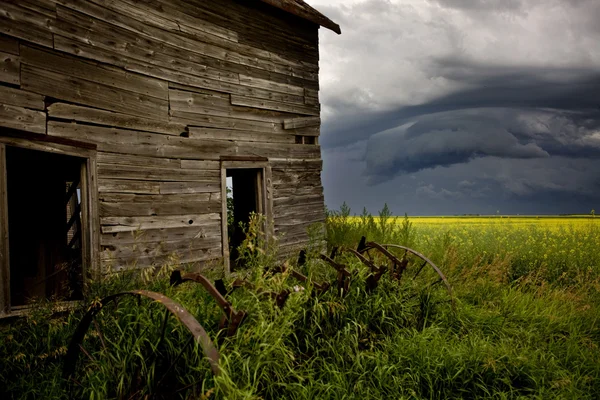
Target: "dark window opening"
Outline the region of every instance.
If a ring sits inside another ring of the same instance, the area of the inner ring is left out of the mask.
[[[244,266],[238,262],[239,255],[238,248],[246,238],[243,226],[247,226],[250,218],[251,213],[263,213],[262,188],[263,186],[262,169],[226,169],[227,181],[227,211],[228,233],[228,241],[230,253],[230,264],[232,268],[240,267]]]
[[[295,138],[295,143],[297,144],[301,144],[314,145],[318,144],[318,140],[317,137],[313,136],[308,136],[296,135]]]
[[[85,160],[81,158],[7,146],[6,151],[6,163],[7,183],[11,306],[26,305],[30,300],[44,298],[48,299],[73,300],[81,298],[83,277],[82,269],[82,197],[81,176]]]

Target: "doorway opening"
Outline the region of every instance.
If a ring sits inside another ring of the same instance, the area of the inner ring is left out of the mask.
[[[6,146],[6,175],[10,280],[10,303],[12,307],[25,305],[32,299],[49,298],[65,300],[76,300],[82,298],[83,288],[83,259],[82,220],[82,200],[83,194],[82,182],[86,160],[82,158],[10,146]]]
[[[244,267],[239,259],[239,253],[238,248],[246,238],[246,234],[243,226],[247,226],[252,213],[264,214],[264,191],[263,168],[233,168],[226,169],[227,185],[227,232],[231,269]]]

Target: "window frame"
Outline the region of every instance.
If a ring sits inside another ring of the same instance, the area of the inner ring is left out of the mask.
[[[82,252],[82,271],[84,283],[88,277],[97,278],[99,271],[99,220],[97,210],[97,202],[98,194],[96,174],[97,169],[96,152],[96,146],[92,144],[66,139],[50,137],[46,135],[32,134],[24,132],[16,132],[8,129],[0,131],[0,317],[5,317],[22,314],[28,310],[31,306],[23,306],[11,307],[10,300],[10,264],[7,189],[6,147],[15,147],[76,157],[82,159],[81,174]],[[66,305],[74,302],[59,302]]]

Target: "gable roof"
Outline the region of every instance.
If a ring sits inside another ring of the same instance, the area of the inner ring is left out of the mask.
[[[302,0],[260,0],[266,3],[302,18],[329,29],[339,34],[341,34],[340,26],[312,7]]]

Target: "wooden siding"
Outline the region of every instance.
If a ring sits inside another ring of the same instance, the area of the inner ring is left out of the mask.
[[[282,254],[291,253],[306,242],[308,225],[325,220],[319,145],[304,144],[303,136],[319,136],[318,25],[255,0],[192,1],[188,0],[29,0],[0,2],[0,132],[6,129],[46,135],[51,138],[94,144],[97,149],[95,172],[98,200],[94,218],[98,220],[100,262],[117,270],[130,266],[143,267],[165,263],[203,262],[221,258],[222,181],[220,160],[224,156],[268,157],[270,168],[267,191],[271,197],[275,233],[281,235]]]

